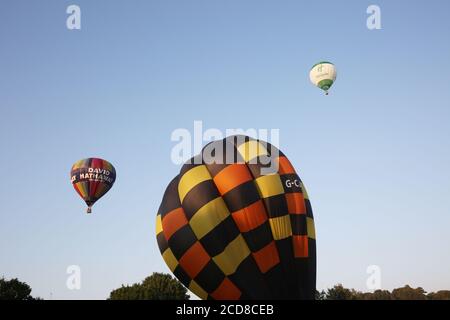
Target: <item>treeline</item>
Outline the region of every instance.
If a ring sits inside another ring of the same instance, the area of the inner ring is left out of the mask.
[[[444,290],[428,293],[422,287],[413,288],[408,285],[400,288],[393,289],[392,291],[384,290],[377,290],[373,292],[361,292],[354,289],[345,288],[341,283],[329,289],[320,291],[316,291],[316,300],[450,300],[450,290]]]
[[[168,274],[160,273],[153,273],[153,274],[142,281],[142,282],[124,286],[114,290],[110,293],[109,300],[187,300],[190,298],[185,287],[179,281]],[[427,293],[422,287],[413,288],[408,285],[391,291],[385,290],[377,290],[373,292],[361,292],[354,289],[345,288],[341,283],[333,287],[326,290],[316,291],[316,300],[450,300],[450,290],[444,290]],[[31,294],[32,289],[29,285],[16,279],[6,280],[0,277],[0,300],[41,300],[40,298],[32,297]]]

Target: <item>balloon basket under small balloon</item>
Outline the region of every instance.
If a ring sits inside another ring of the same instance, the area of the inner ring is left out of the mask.
[[[92,212],[92,208],[90,207],[88,207],[86,211],[87,214],[91,214]]]

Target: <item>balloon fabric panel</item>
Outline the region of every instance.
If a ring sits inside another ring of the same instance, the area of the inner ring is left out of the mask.
[[[314,299],[316,263],[315,250],[315,234],[311,206],[302,182],[287,158],[272,146],[247,137],[230,137],[220,141],[215,141],[203,149],[218,147],[235,152],[235,163],[229,164],[201,162],[197,164],[185,164],[178,175],[168,186],[157,215],[157,241],[164,260],[177,278],[187,287],[202,299]],[[278,163],[278,171],[268,175],[261,175],[261,169],[267,167],[262,157],[267,157]],[[269,149],[278,151],[271,156]]]

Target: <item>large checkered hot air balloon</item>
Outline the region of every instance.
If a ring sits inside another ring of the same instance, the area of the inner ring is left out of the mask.
[[[91,209],[95,202],[108,192],[115,182],[116,176],[116,172],[112,164],[105,160],[97,158],[87,158],[76,162],[71,169],[71,181],[74,188],[87,205],[87,213],[91,213]]]
[[[315,232],[312,210],[305,187],[286,156],[270,144],[243,136],[232,136],[223,140],[212,142],[203,149],[202,154],[187,162],[176,177],[168,185],[157,215],[156,227],[157,241],[164,260],[172,272],[185,286],[202,299],[314,299],[316,280],[316,255]]]

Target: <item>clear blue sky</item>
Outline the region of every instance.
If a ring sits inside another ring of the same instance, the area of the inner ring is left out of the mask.
[[[318,238],[318,289],[326,288],[338,283],[365,291],[367,265],[381,266],[383,288],[389,289],[407,284],[431,290],[450,289],[450,92],[448,86],[450,82],[449,1],[260,1],[223,0],[205,1],[27,1],[0,1],[0,166],[2,170],[0,188],[0,276],[17,277],[33,286],[33,295],[65,299],[106,298],[113,287],[140,281],[154,271],[169,272],[158,251],[154,233],[154,219],[166,186],[179,169],[170,159],[172,130],[179,128],[193,129],[193,120],[202,120],[206,128],[280,128],[281,148],[290,158],[308,188],[313,206]],[[75,160],[93,156],[107,158],[117,168],[117,180],[112,190],[94,206],[94,214],[86,216],[84,204],[70,185],[69,170]],[[338,80],[327,98],[309,83],[308,69],[319,60],[332,60],[338,68]],[[82,30],[70,32],[66,27],[66,6],[76,3],[82,8]],[[66,267],[75,264],[82,268],[82,290],[72,292],[66,288]],[[373,3],[381,6],[382,30],[366,29],[366,8]]]

